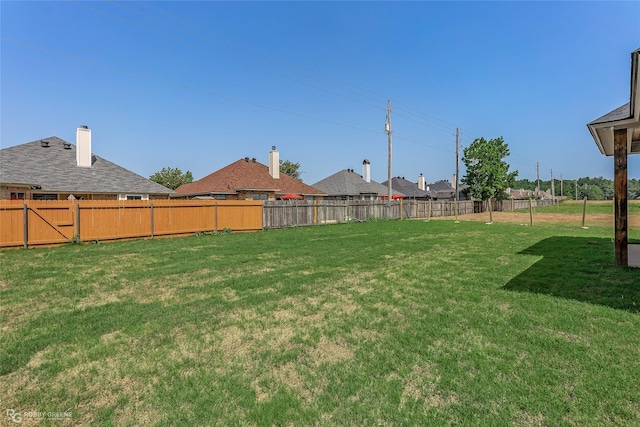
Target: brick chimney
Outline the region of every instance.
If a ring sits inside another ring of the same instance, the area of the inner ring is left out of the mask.
[[[92,167],[91,137],[91,131],[88,127],[84,125],[76,129],[76,154],[77,166],[82,167]]]

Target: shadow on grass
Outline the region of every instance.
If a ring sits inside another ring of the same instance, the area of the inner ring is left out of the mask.
[[[510,291],[539,293],[630,311],[636,313],[640,313],[640,270],[615,266],[614,257],[614,245],[611,239],[576,237],[550,237],[518,253],[524,255],[542,256],[542,259],[508,282],[503,288]]]

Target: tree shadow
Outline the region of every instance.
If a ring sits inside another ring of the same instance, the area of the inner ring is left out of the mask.
[[[611,307],[636,313],[640,313],[640,270],[616,266],[614,260],[614,245],[611,239],[580,237],[561,237],[547,238],[518,253],[524,255],[542,256],[541,259],[506,284],[503,289],[519,292],[529,292],[543,294]]]

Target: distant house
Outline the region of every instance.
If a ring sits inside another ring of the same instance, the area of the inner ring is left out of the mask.
[[[456,191],[454,187],[446,180],[440,180],[430,184],[426,184],[426,191],[430,192],[433,196],[433,199],[440,200],[454,200]],[[460,193],[462,196],[462,187]]]
[[[57,200],[75,199],[98,200],[165,199],[174,191],[91,153],[91,130],[82,126],[76,130],[76,146],[55,136],[7,148],[0,150],[0,199]]]
[[[426,191],[425,186],[424,176],[421,174],[418,179],[417,183],[412,182],[402,177],[394,177],[391,181],[393,190],[404,194],[407,199],[426,200],[435,198],[436,194],[435,191]],[[386,189],[388,185],[388,181],[381,183]]]
[[[255,158],[244,157],[194,182],[182,185],[176,189],[176,194],[171,197],[186,198],[232,200],[275,200],[285,196],[293,197],[294,195],[304,199],[311,200],[324,197],[324,192],[299,180],[286,175],[279,172],[279,153],[273,148],[269,155],[269,165],[260,164]]]
[[[552,200],[554,197],[549,191],[535,190],[529,190],[519,189],[521,190],[508,189],[507,192],[510,198],[518,200],[527,199]],[[555,196],[555,201],[556,200],[566,199],[566,197]]]
[[[344,169],[320,181],[316,182],[313,186],[326,193],[326,198],[336,200],[380,200],[384,195],[388,196],[388,187],[374,181],[370,179],[370,161],[365,159],[363,162],[363,175],[356,174],[353,169]],[[393,194],[400,196],[405,196],[398,191],[393,191]]]

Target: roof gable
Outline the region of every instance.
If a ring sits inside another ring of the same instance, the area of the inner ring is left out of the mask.
[[[253,159],[240,159],[194,182],[180,186],[176,189],[176,193],[183,195],[192,195],[218,193],[227,194],[232,194],[242,190],[274,191],[278,194],[285,194],[289,193],[311,195],[323,195],[322,191],[287,175],[280,173],[280,179],[275,179],[270,175],[268,166],[257,162]]]
[[[53,192],[88,193],[170,194],[174,191],[100,157],[92,154],[92,167],[77,167],[76,149],[74,145],[54,136],[0,150],[0,183],[9,184],[23,184],[39,186],[42,191]],[[40,141],[48,141],[48,147],[43,147]]]

